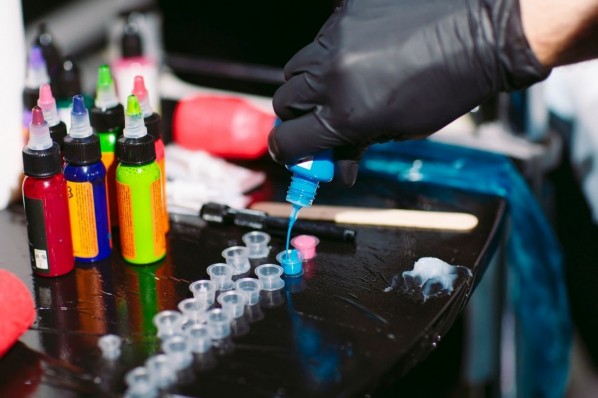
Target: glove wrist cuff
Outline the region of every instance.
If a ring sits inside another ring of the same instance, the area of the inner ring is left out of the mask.
[[[548,77],[552,69],[542,65],[533,52],[523,30],[519,0],[483,0],[492,22],[495,34],[495,41],[500,73],[500,89],[506,91],[512,91],[525,88]]]

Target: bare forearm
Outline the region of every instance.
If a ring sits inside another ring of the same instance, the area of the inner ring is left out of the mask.
[[[551,67],[573,63],[598,57],[598,0],[520,0],[523,27],[530,45],[538,59],[546,66]]]

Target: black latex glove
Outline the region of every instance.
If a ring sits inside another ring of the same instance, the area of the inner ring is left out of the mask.
[[[362,150],[370,143],[426,137],[499,92],[520,89],[546,78],[550,70],[542,66],[533,54],[523,33],[518,0],[347,0],[338,8],[324,25],[314,41],[296,54],[285,67],[284,71],[287,82],[278,89],[273,98],[274,110],[283,122],[269,134],[269,151],[276,161],[287,164],[325,149],[334,148],[339,177],[348,185],[352,185],[357,175],[357,161]]]

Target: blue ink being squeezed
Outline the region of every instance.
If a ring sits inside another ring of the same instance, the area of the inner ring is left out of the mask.
[[[290,214],[289,221],[287,234],[286,245],[285,249],[287,253],[289,250],[290,243],[290,239],[292,228],[298,217],[299,212],[301,208],[302,207],[295,204],[293,204],[292,209],[291,216]]]
[[[279,253],[276,258],[283,268],[283,272],[288,276],[297,276],[302,275],[302,257],[298,250],[293,249],[289,249],[291,232],[294,224],[297,219],[301,206],[294,204],[293,205],[292,211],[290,216],[287,234],[286,247],[285,251]]]

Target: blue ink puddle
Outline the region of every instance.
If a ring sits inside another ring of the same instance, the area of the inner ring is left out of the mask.
[[[396,275],[392,278],[391,285],[383,291],[389,292],[397,288],[402,281],[404,290],[410,293],[420,294],[424,301],[433,297],[441,297],[451,294],[458,279],[463,279],[468,280],[472,278],[472,273],[470,269],[466,267],[457,265],[451,265],[437,258],[431,257],[424,257],[416,261],[412,270],[403,272],[401,276]]]

